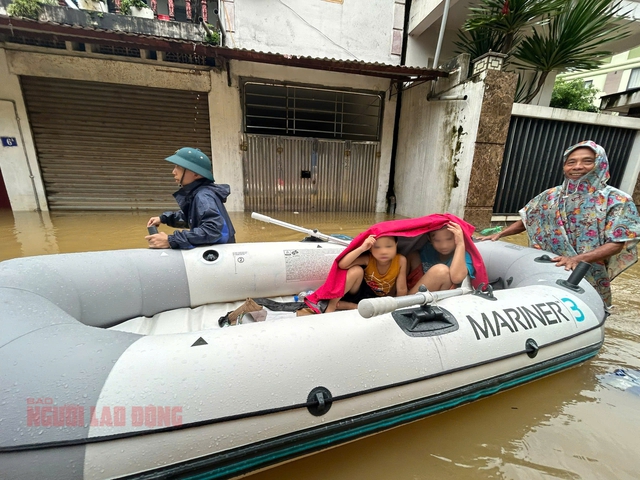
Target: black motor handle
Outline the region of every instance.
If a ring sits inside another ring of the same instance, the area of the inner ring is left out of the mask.
[[[588,262],[581,261],[578,265],[573,271],[567,280],[567,283],[571,285],[577,286],[584,277],[589,271],[591,266]]]

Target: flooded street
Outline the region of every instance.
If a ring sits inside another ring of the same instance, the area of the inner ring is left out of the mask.
[[[602,380],[602,376],[619,368],[640,369],[640,332],[638,287],[640,283],[640,266],[636,264],[613,283],[614,313],[608,318],[605,345],[593,361],[555,375],[435,416],[251,475],[251,480],[306,479],[407,479],[640,479],[640,462],[636,443],[640,429],[640,395],[618,389]],[[149,217],[160,212],[15,213],[0,209],[0,260],[24,256],[99,250],[146,248],[146,223]],[[309,228],[316,228],[326,234],[340,233],[353,236],[373,223],[392,218],[382,214],[340,213],[265,213],[277,219]],[[239,242],[300,240],[304,234],[251,219],[249,213],[230,213]],[[527,241],[521,234],[514,241],[523,245]],[[173,229],[161,225],[160,230],[169,232]]]

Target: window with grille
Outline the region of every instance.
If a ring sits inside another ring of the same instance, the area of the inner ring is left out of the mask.
[[[351,92],[286,85],[277,85],[253,82],[246,82],[243,89],[244,99],[244,123],[246,133],[368,141],[379,141],[380,125],[383,101],[382,94]]]

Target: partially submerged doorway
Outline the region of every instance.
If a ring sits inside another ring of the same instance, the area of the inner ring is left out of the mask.
[[[268,211],[278,210],[299,211],[375,211],[380,157],[380,134],[383,99],[383,93],[364,93],[247,81],[243,86],[244,128],[243,160],[245,191],[245,210]]]

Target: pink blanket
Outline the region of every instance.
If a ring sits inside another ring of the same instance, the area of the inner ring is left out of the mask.
[[[335,260],[325,283],[305,299],[305,302],[316,304],[319,300],[343,297],[347,271],[338,267],[338,261],[349,252],[362,245],[363,241],[370,235],[381,236],[398,236],[398,251],[406,256],[411,250],[421,247],[427,240],[422,236],[428,232],[439,229],[451,221],[458,223],[462,228],[465,239],[465,250],[470,254],[475,270],[475,278],[470,280],[476,289],[481,283],[488,284],[488,278],[482,258],[470,237],[475,230],[474,226],[451,214],[433,214],[427,216],[416,218],[381,222],[372,226],[352,240],[349,245]]]

